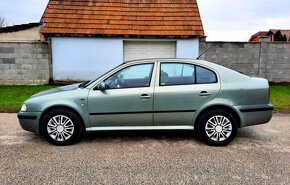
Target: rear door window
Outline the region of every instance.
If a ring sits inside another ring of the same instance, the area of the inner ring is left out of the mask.
[[[191,64],[179,63],[161,63],[160,80],[160,86],[180,85],[185,85],[194,84],[195,82],[195,66]]]

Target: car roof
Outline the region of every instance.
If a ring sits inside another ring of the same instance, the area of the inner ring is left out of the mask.
[[[233,70],[221,65],[211,62],[206,61],[204,60],[188,58],[152,58],[150,59],[143,59],[133,60],[125,62],[125,64],[132,63],[138,64],[138,62],[142,63],[151,62],[158,62],[156,61],[163,62],[161,61],[168,62],[192,62],[198,65],[206,67],[211,69],[219,73],[220,75],[222,72],[223,76],[229,76],[235,77],[239,76],[241,78],[249,78],[249,77],[245,75]],[[228,77],[230,78],[232,77]]]
[[[136,63],[134,64],[141,62],[139,63],[154,62],[158,62],[156,61],[163,62],[193,62],[195,63],[203,66],[204,65],[208,67],[217,68],[221,68],[219,67],[226,68],[223,66],[219,65],[215,63],[209,62],[204,60],[188,58],[150,58],[148,59],[142,59],[132,60],[124,62],[124,64],[132,63]]]
[[[123,63],[136,62],[144,62],[148,61],[148,62],[153,60],[156,61],[169,61],[167,60],[174,61],[182,61],[180,60],[189,61],[198,61],[197,59],[185,58],[145,58],[147,59],[142,59],[130,60]]]

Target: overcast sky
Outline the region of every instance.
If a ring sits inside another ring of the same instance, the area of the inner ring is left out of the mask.
[[[199,7],[202,19],[205,32],[208,37],[207,40],[230,41],[244,41],[248,40],[251,35],[259,31],[267,31],[270,29],[290,29],[290,0],[220,0],[198,0]]]
[[[248,40],[250,36],[258,31],[266,31],[270,29],[290,29],[290,0],[211,0],[198,0],[199,7],[203,22],[203,24],[208,41],[244,41]],[[19,24],[39,21],[47,4],[48,0],[1,0],[0,7],[0,15],[5,16],[9,23],[10,24]]]

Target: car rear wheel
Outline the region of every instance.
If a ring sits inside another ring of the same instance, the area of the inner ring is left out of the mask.
[[[77,115],[71,111],[65,109],[59,108],[61,109],[56,109],[49,112],[45,115],[44,116],[41,127],[42,131],[42,133],[48,142],[49,142],[54,145],[60,145],[60,146],[73,144],[78,141],[80,140],[82,133],[82,126],[81,121]]]
[[[198,132],[201,139],[206,143],[210,145],[217,146],[223,146],[229,144],[235,137],[237,133],[237,122],[236,120],[230,112],[223,110],[211,110],[206,112],[206,113],[202,115],[198,122]]]

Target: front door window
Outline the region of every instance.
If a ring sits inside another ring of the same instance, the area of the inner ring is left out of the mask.
[[[127,67],[121,70],[105,80],[106,88],[109,89],[114,89],[129,88],[148,87],[150,86],[151,76],[152,74],[153,64],[143,64],[139,65],[136,65]]]

